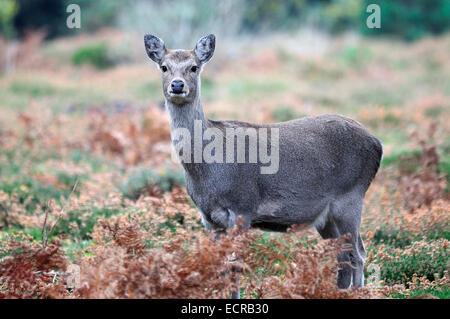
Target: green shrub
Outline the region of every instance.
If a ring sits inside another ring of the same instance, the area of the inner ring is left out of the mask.
[[[94,31],[102,27],[114,25],[116,21],[116,17],[123,8],[123,2],[106,0],[31,0],[0,0],[0,32],[8,37],[17,35],[22,36],[29,30],[43,29],[47,32],[47,37],[51,38],[86,30]],[[69,4],[76,4],[80,6],[81,10],[81,29],[69,29],[66,25],[67,14],[66,9]],[[125,7],[128,4],[126,0]]]
[[[72,60],[73,64],[78,66],[84,64],[89,64],[99,69],[105,69],[114,65],[114,61],[110,56],[108,52],[108,46],[104,43],[99,43],[101,44],[96,44],[84,46],[76,50],[72,56]]]
[[[20,36],[24,36],[29,30],[45,30],[47,36],[52,37],[66,33],[70,30],[66,25],[66,13],[65,11],[66,7],[64,1],[58,0],[35,0],[31,1],[27,0],[16,0],[18,9],[17,13],[13,21],[15,29]]]
[[[255,32],[267,29],[287,29],[298,26],[308,6],[308,1],[304,0],[260,0],[256,6],[252,0],[245,0],[243,7],[243,11],[242,28],[245,30]]]
[[[161,170],[156,173],[154,171],[145,169],[141,169],[130,174],[126,182],[120,185],[119,188],[126,197],[134,199],[138,199],[142,195],[148,193],[154,185],[163,191],[170,191],[176,185],[184,185],[184,173],[181,171],[169,169],[165,170]]]
[[[16,0],[2,0],[0,7],[0,34],[4,34],[8,39],[14,36],[16,32],[13,22],[14,18],[17,13],[19,8],[18,4]]]
[[[402,0],[392,1],[370,0],[364,0],[364,8],[373,3],[379,5],[381,10],[381,28],[377,29],[370,29],[364,24],[369,14],[362,10],[362,15],[361,32],[366,35],[393,35],[408,40],[415,40],[427,35],[436,34],[441,34],[450,29],[450,2],[445,0]]]
[[[332,32],[338,32],[347,30],[356,26],[360,23],[360,13],[364,11],[363,4],[363,0],[337,0],[329,2],[331,3],[324,5],[320,19],[321,25]]]
[[[116,23],[116,19],[119,13],[129,6],[129,0],[122,1],[100,0],[93,1],[91,0],[63,0],[68,4],[78,4],[82,11],[81,18],[81,22],[82,28],[90,31],[91,32],[96,30],[102,27],[114,25]]]

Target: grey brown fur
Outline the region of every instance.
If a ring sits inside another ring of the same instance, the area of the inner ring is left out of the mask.
[[[228,127],[279,128],[279,171],[275,174],[260,174],[261,163],[232,163],[183,163],[188,192],[200,211],[205,226],[208,230],[232,228],[237,217],[242,215],[247,226],[282,232],[294,224],[313,224],[323,238],[334,238],[350,232],[353,251],[343,252],[339,257],[339,261],[345,262],[338,274],[338,286],[342,288],[364,286],[363,269],[366,254],[360,234],[361,212],[365,193],[378,170],[382,154],[382,144],[358,122],[340,115],[326,115],[312,116],[281,123],[261,125],[232,121],[210,121],[204,117],[200,96],[200,72],[205,63],[212,57],[215,45],[215,37],[210,35],[199,40],[194,50],[167,50],[159,38],[147,34],[145,44],[148,55],[162,70],[163,86],[172,132],[177,128],[186,128],[193,132],[194,120],[201,120],[203,129],[214,127],[223,130]],[[170,85],[173,80],[183,80],[185,90],[182,96],[171,94]],[[192,71],[192,66],[198,67],[197,73]]]

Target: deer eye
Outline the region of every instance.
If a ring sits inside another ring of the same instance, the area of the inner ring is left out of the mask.
[[[191,69],[192,72],[196,72],[198,68],[197,66],[192,66]]]
[[[162,72],[165,72],[169,69],[165,66],[162,66],[161,68]]]

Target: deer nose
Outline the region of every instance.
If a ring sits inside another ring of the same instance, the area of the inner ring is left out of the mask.
[[[179,80],[174,80],[176,81],[172,81],[171,86],[172,92],[176,94],[181,93],[182,93],[184,86],[184,82]]]

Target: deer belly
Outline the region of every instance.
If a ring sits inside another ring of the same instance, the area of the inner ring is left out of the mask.
[[[268,201],[259,205],[256,214],[252,220],[252,226],[268,230],[279,231],[285,231],[287,228],[296,224],[314,224],[328,206],[327,203],[290,203],[286,203],[275,201]]]

